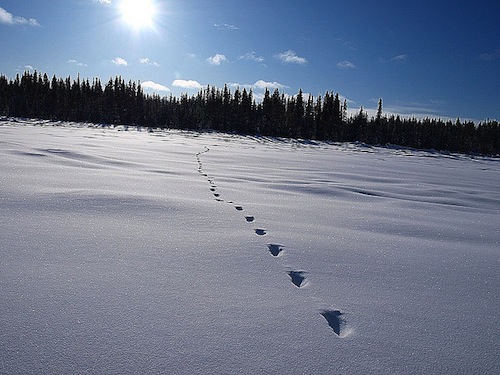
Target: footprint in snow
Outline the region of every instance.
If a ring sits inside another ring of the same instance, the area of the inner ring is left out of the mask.
[[[287,272],[290,277],[293,284],[299,288],[300,288],[302,284],[305,279],[304,272],[302,271],[289,271]]]
[[[343,313],[338,310],[324,310],[320,312],[327,322],[330,327],[336,335],[340,336],[341,330],[346,321],[342,317]],[[196,158],[198,162],[198,172],[208,179],[207,180],[210,184],[210,190],[213,194],[216,200],[220,202],[225,202],[220,198],[220,194],[216,193],[217,187],[214,182],[213,178],[209,177],[203,170],[203,165],[201,161],[200,155],[209,151],[209,148],[205,147],[204,151],[196,154]],[[294,285],[299,288],[303,285],[305,278],[305,271],[293,271],[291,270],[286,272]],[[276,244],[268,244],[268,249],[272,256],[277,257],[283,250],[283,246]],[[267,234],[266,230],[258,228],[254,230],[257,235],[262,236]],[[252,222],[255,220],[254,216],[245,216],[245,220],[248,222]],[[234,208],[238,211],[243,211],[243,207],[239,205],[234,205]],[[226,203],[234,204],[234,202],[230,201]]]
[[[327,321],[332,330],[339,336],[340,336],[341,329],[345,322],[343,318],[340,316],[344,315],[338,310],[322,310],[321,314]]]
[[[275,257],[276,257],[283,251],[283,247],[281,245],[275,244],[268,244],[268,248],[270,253]]]

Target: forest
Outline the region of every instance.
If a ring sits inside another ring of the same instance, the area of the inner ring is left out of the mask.
[[[336,142],[361,142],[373,145],[383,145],[392,144],[414,148],[498,156],[500,152],[500,126],[497,120],[488,120],[477,124],[471,121],[432,119],[403,118],[392,115],[388,117],[383,113],[382,100],[379,100],[376,116],[369,118],[362,106],[356,115],[347,116],[347,102],[339,100],[339,93],[329,92],[319,96],[303,95],[301,90],[294,96],[285,95],[276,89],[271,93],[267,88],[261,101],[256,101],[251,90],[237,88],[232,91],[225,84],[223,88],[208,86],[192,96],[186,95],[161,97],[157,94],[145,94],[139,82],[125,81],[120,75],[112,78],[103,86],[98,78],[90,79],[49,77],[42,73],[27,71],[11,80],[0,74],[0,116],[37,118],[53,120],[141,126],[152,128],[170,128],[192,130],[212,130],[224,132]]]

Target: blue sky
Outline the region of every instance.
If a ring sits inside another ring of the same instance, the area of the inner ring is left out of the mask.
[[[407,115],[472,119],[478,121],[490,118],[500,119],[500,4],[496,1],[409,1],[258,0],[152,0],[155,12],[142,27],[125,17],[121,2],[133,0],[0,0],[0,73],[12,78],[30,68],[51,75],[89,78],[98,77],[105,83],[111,76],[120,75],[127,80],[141,81],[147,92],[155,91],[162,95],[186,93],[192,94],[209,84],[221,87],[225,84],[253,89],[257,99],[265,86],[293,95],[300,89],[315,96],[326,91],[337,92],[346,99],[351,110],[358,111],[360,106],[372,111],[376,108],[378,99],[382,97],[385,112]]]

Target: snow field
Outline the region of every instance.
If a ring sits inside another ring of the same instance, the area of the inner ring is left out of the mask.
[[[290,373],[317,374],[348,373],[406,374],[429,373],[495,373],[499,371],[499,271],[500,167],[496,159],[349,144],[330,144],[174,131],[139,132],[129,129],[90,128],[82,124],[53,124],[49,122],[10,120],[0,122],[0,369],[0,373],[88,374],[159,373],[179,374]]]

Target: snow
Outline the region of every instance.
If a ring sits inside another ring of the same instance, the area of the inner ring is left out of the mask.
[[[151,132],[46,121],[2,119],[0,129],[0,374],[257,374],[343,374],[487,374],[500,373],[500,189],[500,159],[354,144],[333,144],[169,130]]]

